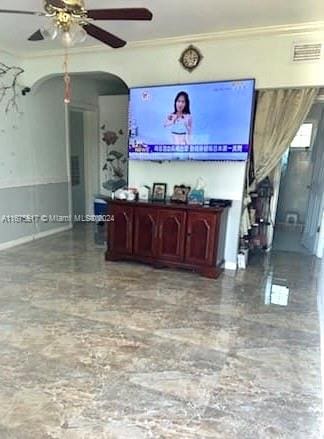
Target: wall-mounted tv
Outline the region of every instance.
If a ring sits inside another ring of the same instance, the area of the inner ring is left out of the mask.
[[[255,83],[254,79],[229,81],[134,88],[130,89],[129,122],[129,159],[134,160],[205,160],[209,161],[222,160],[245,161],[248,156],[250,144],[254,97]]]

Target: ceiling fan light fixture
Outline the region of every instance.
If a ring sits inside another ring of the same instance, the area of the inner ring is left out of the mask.
[[[74,35],[71,35],[70,31],[63,31],[61,34],[60,38],[62,43],[65,48],[73,47],[75,43],[73,36]]]
[[[54,23],[52,23],[47,26],[40,29],[40,31],[42,35],[45,40],[55,40],[58,34],[58,28],[56,24]]]
[[[76,36],[76,42],[79,43],[84,43],[86,41],[87,37],[87,33],[82,26],[78,25],[77,27]]]
[[[44,40],[51,40],[58,39],[68,47],[72,46],[76,43],[83,43],[87,35],[115,49],[123,47],[127,44],[127,42],[99,26],[94,25],[92,21],[100,20],[147,21],[151,21],[153,16],[150,10],[142,7],[138,8],[133,8],[87,9],[85,5],[85,0],[42,0],[44,12],[17,10],[7,10],[0,9],[0,15],[3,13],[41,16],[50,19],[52,23],[45,27],[34,32],[28,39],[28,41],[36,42]]]
[[[75,23],[73,24],[72,24],[68,30],[62,30],[60,34],[60,39],[64,47],[68,48],[73,46],[78,43],[82,43],[86,40],[87,34],[85,30],[79,25]]]

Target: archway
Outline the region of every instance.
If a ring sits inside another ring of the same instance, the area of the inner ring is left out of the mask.
[[[114,177],[111,173],[115,170],[113,165],[103,171],[104,166],[110,163],[107,159],[112,149],[115,153],[122,146],[127,149],[127,142],[126,138],[128,130],[127,114],[128,110],[128,96],[129,90],[126,83],[120,78],[115,75],[103,72],[71,73],[72,96],[70,105],[64,105],[64,83],[62,74],[54,74],[40,79],[32,87],[30,97],[40,99],[46,103],[49,117],[53,117],[53,124],[58,117],[64,118],[65,142],[65,156],[60,155],[60,160],[66,160],[66,176],[68,195],[68,213],[71,218],[71,224],[75,220],[94,213],[94,200],[96,195],[105,191],[103,183]],[[105,132],[112,131],[120,133],[113,143],[113,149],[103,141]],[[124,116],[120,124],[115,116],[117,109]],[[125,159],[124,166],[124,177],[127,182],[127,164]],[[61,108],[61,115],[58,115],[58,104]],[[55,95],[55,102],[49,100]],[[127,151],[123,152],[126,158]],[[116,126],[111,126],[112,121]]]

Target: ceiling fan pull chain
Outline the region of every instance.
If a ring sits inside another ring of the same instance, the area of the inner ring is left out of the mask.
[[[64,102],[66,104],[70,104],[72,95],[71,82],[71,78],[68,71],[68,53],[66,50],[64,58],[64,81],[65,85]]]

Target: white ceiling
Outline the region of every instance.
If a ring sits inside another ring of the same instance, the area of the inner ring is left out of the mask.
[[[128,41],[137,41],[197,34],[262,26],[294,24],[324,20],[324,0],[179,0],[87,0],[86,4],[89,9],[116,7],[147,7],[154,13],[153,22],[97,22],[97,24]],[[30,35],[47,22],[48,18],[40,17],[0,14],[0,48],[15,52],[29,52],[61,48],[57,42],[28,42],[27,40]],[[42,0],[1,0],[0,9],[42,10]],[[98,45],[97,41],[89,37],[84,46]]]

